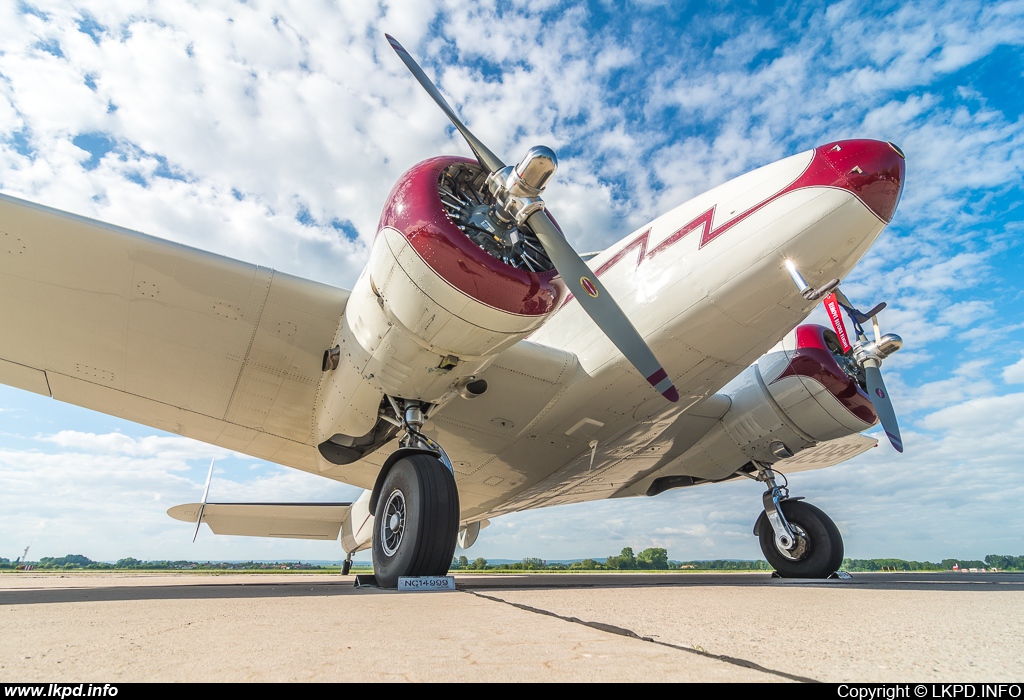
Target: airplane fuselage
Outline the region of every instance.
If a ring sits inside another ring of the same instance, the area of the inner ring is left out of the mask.
[[[486,395],[476,402],[450,404],[433,418],[440,438],[456,458],[464,518],[483,517],[530,507],[609,497],[657,466],[671,449],[670,438],[658,439],[686,412],[691,422],[700,423],[701,408],[686,410],[707,399],[782,339],[816,304],[803,298],[786,273],[783,261],[792,259],[812,284],[845,277],[876,239],[895,209],[903,176],[903,157],[887,143],[869,141],[837,142],[779,161],[725,183],[652,221],[589,261],[663,363],[683,397],[677,406],[668,404],[643,381],[571,298],[529,341],[575,354],[580,365],[561,378],[534,378],[522,367],[508,369],[520,384],[520,403],[502,391],[501,405],[491,406]],[[495,411],[493,429],[467,434],[464,414]],[[740,466],[708,459],[705,477],[723,478]],[[559,385],[558,391],[546,393],[525,385],[530,383]],[[487,463],[486,478],[477,483],[473,476]],[[483,377],[504,374],[497,368]],[[708,421],[718,410],[708,407]]]

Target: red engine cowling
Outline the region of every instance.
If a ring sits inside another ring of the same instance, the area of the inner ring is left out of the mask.
[[[484,306],[517,317],[523,317],[523,323],[531,325],[539,319],[544,320],[556,307],[566,291],[555,271],[533,272],[513,267],[487,252],[474,242],[452,222],[443,205],[438,187],[442,171],[457,164],[480,170],[475,160],[452,157],[438,157],[420,163],[405,173],[392,190],[382,211],[375,248],[388,229],[397,232],[426,267],[455,290]],[[417,266],[411,265],[409,271],[417,275]],[[468,322],[475,323],[480,319],[468,318]]]
[[[778,345],[723,389],[721,393],[730,397],[731,405],[722,422],[728,441],[740,451],[733,460],[752,459],[774,462],[787,452],[795,453],[814,444],[861,432],[877,422],[877,417],[862,384],[858,366],[851,354],[844,354],[833,331],[821,326],[808,324],[799,326]]]
[[[439,189],[442,179],[457,171],[479,187],[485,177],[474,160],[443,156],[419,163],[402,176],[391,192],[384,207],[368,265],[353,289],[337,336],[342,359],[322,394],[318,418],[318,437],[323,440],[337,434],[361,436],[373,428],[382,394],[442,404],[501,352],[539,328],[558,308],[566,290],[553,269],[534,271],[519,268],[499,256],[502,249],[479,234],[473,239],[453,221]]]
[[[877,415],[863,386],[864,380],[860,366],[853,358],[852,352],[844,354],[833,330],[818,325],[804,324],[783,340],[783,357],[767,355],[757,362],[763,378],[777,403],[806,432],[820,441],[842,436],[834,433],[847,434],[865,429],[877,422]],[[825,414],[812,410],[805,415],[800,409],[802,405],[813,408],[812,404],[807,403],[810,398],[823,410]]]

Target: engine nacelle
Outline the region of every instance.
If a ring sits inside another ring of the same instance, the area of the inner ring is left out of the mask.
[[[316,422],[320,442],[336,435],[364,436],[375,427],[383,394],[438,404],[448,400],[501,352],[539,328],[557,308],[566,290],[546,259],[532,266],[518,257],[530,232],[509,229],[487,217],[487,194],[478,194],[487,176],[473,160],[441,156],[416,165],[399,180],[385,204],[367,268],[358,280],[349,299],[336,340],[340,350],[338,365],[322,387]]]
[[[833,331],[821,326],[808,324],[799,326],[774,348],[722,390],[732,403],[722,422],[726,434],[746,457],[771,463],[816,443],[860,432],[877,423],[877,417],[864,387],[863,372],[851,353],[844,353]]]

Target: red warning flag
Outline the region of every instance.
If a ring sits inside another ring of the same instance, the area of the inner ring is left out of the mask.
[[[834,291],[824,298],[823,302],[828,316],[838,337],[844,353],[850,351],[851,347],[842,317],[842,310]]]

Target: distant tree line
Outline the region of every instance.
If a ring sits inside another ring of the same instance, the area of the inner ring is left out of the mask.
[[[895,571],[939,571],[952,570],[956,560],[945,560],[940,563],[936,563],[925,561],[910,561],[892,558],[862,559],[848,559],[843,559],[842,569],[849,572]],[[977,567],[985,567],[984,563],[974,562]],[[969,562],[965,562],[965,568]]]
[[[770,571],[772,567],[765,560],[710,560],[670,561],[665,548],[648,548],[635,555],[632,547],[624,547],[618,555],[608,556],[602,561],[589,558],[568,563],[547,561],[529,556],[518,562],[490,564],[485,558],[479,557],[471,561],[465,555],[453,559],[451,568],[455,571],[577,571],[604,570],[612,571],[677,570],[712,571]],[[45,557],[26,563],[39,570],[189,570],[211,571],[234,570],[328,570],[338,567],[296,562],[197,562],[186,560],[139,560],[131,557],[123,558],[114,563],[97,562],[79,554],[69,554],[62,557]],[[863,559],[844,559],[841,569],[852,572],[893,571],[949,571],[956,565],[960,569],[997,569],[1001,571],[1024,571],[1024,555],[988,555],[982,560],[944,559],[939,563],[891,558]],[[0,556],[0,570],[14,570],[21,563]]]
[[[944,559],[938,563],[923,561],[910,561],[891,558],[869,559],[844,559],[842,567],[845,571],[858,572],[891,570],[902,571],[945,571],[952,570],[955,566],[959,569],[975,568],[980,569],[997,569],[1001,571],[1024,571],[1024,556],[1002,555],[985,555],[984,560]]]
[[[756,571],[771,571],[772,567],[764,560],[697,560],[693,561],[681,562],[678,568],[682,569],[703,570]]]
[[[538,558],[524,558],[521,562],[489,564],[487,560],[481,557],[470,562],[465,555],[454,559],[451,568],[455,571],[565,571],[598,570],[683,570],[706,571],[769,571],[773,569],[765,560],[710,560],[670,561],[664,548],[649,548],[634,556],[633,548],[625,547],[618,556],[610,556],[601,561],[589,558],[568,563],[560,562],[548,562]],[[995,569],[1002,571],[1024,571],[1024,556],[998,555],[987,555],[983,560],[944,559],[938,563],[923,561],[911,561],[893,558],[861,559],[844,559],[841,569],[854,572],[904,571],[950,571],[955,565],[960,569],[976,568]]]
[[[277,562],[273,563],[252,561],[244,562],[197,562],[185,560],[170,561],[166,560],[144,561],[129,557],[120,559],[115,563],[97,562],[79,554],[69,554],[62,557],[43,557],[36,561],[25,562],[35,569],[42,570],[201,570],[318,570],[338,567],[328,567],[300,562]],[[19,563],[0,556],[0,569],[14,569]]]
[[[537,571],[541,570],[560,571],[601,570],[665,570],[673,568],[668,559],[667,550],[663,548],[648,548],[635,556],[632,547],[625,547],[618,556],[608,556],[603,562],[589,558],[569,563],[559,562],[548,562],[539,558],[529,557],[519,562],[489,564],[487,560],[481,557],[471,562],[464,556],[453,559],[451,570],[486,570]]]
[[[1001,570],[1014,571],[1024,571],[1024,555],[1019,556],[1007,555],[987,555],[984,562],[990,567],[994,567]],[[963,568],[964,564],[962,562],[959,567]],[[975,566],[972,562],[970,565]]]

